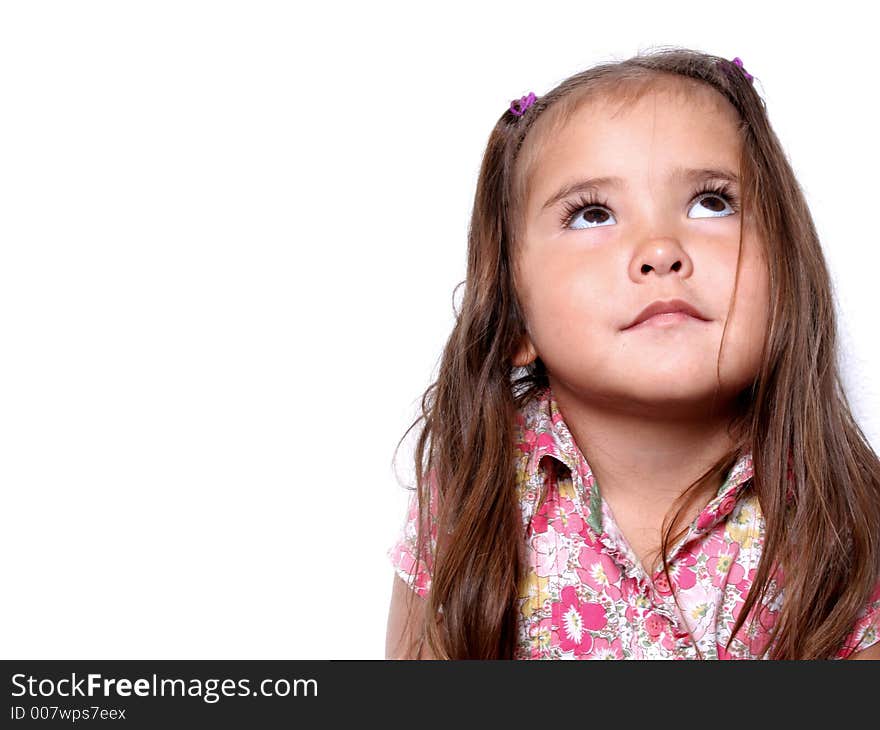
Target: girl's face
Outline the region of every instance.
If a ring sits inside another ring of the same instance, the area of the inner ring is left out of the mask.
[[[632,411],[652,410],[663,417],[704,412],[718,382],[717,367],[723,327],[728,327],[719,367],[723,404],[752,382],[758,370],[769,314],[768,278],[763,249],[752,224],[738,211],[740,142],[736,132],[737,114],[728,101],[709,88],[699,88],[688,96],[656,88],[625,110],[604,102],[586,101],[562,129],[545,140],[535,160],[526,210],[525,235],[516,259],[517,286],[530,332],[513,362],[522,366],[540,355],[553,382],[582,399]],[[662,315],[638,327],[628,328],[644,308],[659,299],[688,301],[706,320]],[[743,250],[736,301],[732,304],[741,225],[743,229]],[[590,190],[570,190],[588,178],[610,178]],[[705,180],[694,176],[706,169],[736,176],[732,183],[710,172]],[[700,190],[726,184],[735,198]]]

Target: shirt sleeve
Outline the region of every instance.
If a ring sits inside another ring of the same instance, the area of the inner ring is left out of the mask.
[[[416,559],[418,514],[418,490],[412,490],[407,507],[404,523],[394,543],[386,553],[397,573],[419,596],[424,597],[429,593],[433,568],[433,558],[436,548],[436,517],[437,501],[436,484],[432,476],[430,481],[430,503],[429,507],[430,537],[424,546],[420,561]]]
[[[843,646],[834,658],[838,659],[846,659],[853,653],[862,651],[877,643],[880,638],[880,581],[879,579],[866,605],[860,613],[853,630],[848,636]]]

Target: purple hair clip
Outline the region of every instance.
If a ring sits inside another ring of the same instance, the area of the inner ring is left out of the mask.
[[[729,73],[731,64],[737,67],[748,80],[753,84],[753,76],[744,67],[742,59],[739,57],[735,57],[731,62],[726,60],[722,62],[722,68],[724,71]]]
[[[536,96],[533,91],[526,96],[524,96],[517,100],[513,100],[510,105],[510,111],[516,116],[521,117],[524,113],[536,100]]]
[[[743,73],[750,82],[753,80],[753,76],[747,72],[743,65],[743,61],[739,57],[735,57],[732,62],[732,63],[736,65],[741,69]]]

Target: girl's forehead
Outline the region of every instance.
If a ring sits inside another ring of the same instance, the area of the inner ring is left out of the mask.
[[[577,175],[635,177],[650,169],[663,176],[665,169],[712,166],[737,169],[741,143],[738,114],[732,105],[713,89],[672,85],[644,90],[638,95],[597,96],[586,99],[554,116],[552,107],[545,112],[552,116],[533,129],[535,136],[528,148],[524,145],[524,159],[521,174],[526,175],[526,197],[530,200],[544,188],[558,183],[559,178]]]
[[[660,154],[672,144],[681,147],[701,147],[705,149],[738,149],[740,138],[738,132],[738,115],[730,103],[713,90],[662,88],[646,91],[637,98],[601,98],[587,99],[563,115],[549,121],[549,134],[537,129],[536,160],[556,156],[565,159],[574,151],[600,156],[603,150],[613,147],[613,157],[636,144]]]

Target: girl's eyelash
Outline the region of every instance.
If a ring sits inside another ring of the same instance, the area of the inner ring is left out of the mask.
[[[594,206],[608,207],[608,203],[607,199],[600,200],[591,193],[587,195],[581,193],[577,199],[573,201],[566,201],[563,206],[563,211],[560,223],[565,229],[570,225],[574,218],[575,214],[583,212],[586,208]]]
[[[608,208],[608,199],[600,199],[591,193],[587,195],[581,193],[578,199],[564,203],[561,223],[562,227],[568,227],[577,213],[581,213],[584,209],[595,206]],[[712,194],[724,198],[735,212],[739,212],[739,197],[732,191],[730,183],[718,181],[701,186],[691,194],[691,200],[705,194]]]

